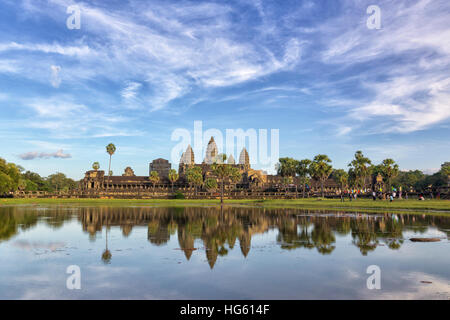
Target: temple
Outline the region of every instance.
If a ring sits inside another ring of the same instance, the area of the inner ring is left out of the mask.
[[[86,172],[85,176],[80,185],[81,190],[90,191],[124,191],[134,193],[144,192],[151,189],[154,193],[155,188],[161,192],[168,191],[171,186],[168,176],[172,166],[168,160],[160,158],[152,161],[149,165],[149,176],[136,176],[132,168],[128,166],[121,176],[106,176],[104,171],[100,170],[91,170]],[[227,156],[225,162],[230,165],[238,169],[241,175],[241,180],[232,186],[228,185],[226,187],[229,191],[233,187],[235,191],[250,190],[262,192],[271,191],[279,191],[282,187],[282,177],[277,175],[269,175],[261,170],[252,169],[249,154],[244,146],[239,155],[239,160],[237,164],[232,154]],[[219,154],[217,144],[212,136],[208,143],[205,155],[201,163],[196,163],[194,152],[190,144],[182,154],[179,163],[178,171],[179,179],[173,184],[180,190],[189,190],[190,187],[186,177],[186,173],[189,168],[196,167],[200,168],[203,176],[203,181],[209,178],[216,178],[213,172],[212,164],[224,162],[223,155]],[[338,187],[334,181],[330,179],[326,183],[327,191],[332,191]],[[159,180],[155,185],[148,179],[152,172],[158,172]],[[301,185],[294,177],[293,184]],[[317,184],[312,183],[313,187]]]

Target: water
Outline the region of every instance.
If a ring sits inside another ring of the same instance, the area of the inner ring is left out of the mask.
[[[250,207],[195,207],[171,208],[142,206],[130,207],[4,206],[0,208],[0,299],[438,299],[450,299],[450,217],[390,214],[338,213],[289,209],[266,209]],[[369,290],[366,283],[369,276],[366,272],[370,265],[378,265],[381,271],[381,290]],[[69,265],[79,266],[81,273],[81,290],[68,290],[66,283],[70,275],[66,272]],[[411,237],[440,238],[439,242],[418,243],[409,241]]]

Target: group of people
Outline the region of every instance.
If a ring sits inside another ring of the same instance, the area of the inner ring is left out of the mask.
[[[388,200],[392,202],[395,198],[402,199],[404,194],[405,199],[408,199],[407,191],[403,193],[401,186],[398,190],[394,187],[391,188],[391,192],[388,193],[383,191],[381,187],[377,190],[372,190],[372,197],[373,201],[380,200]],[[350,190],[346,190],[341,196],[341,202],[344,202],[346,196],[349,198],[349,202],[357,199],[358,195],[365,194],[369,193],[371,191],[367,189],[352,189]]]

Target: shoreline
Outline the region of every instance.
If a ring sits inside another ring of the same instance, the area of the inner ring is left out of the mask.
[[[450,200],[427,200],[423,201],[415,200],[396,200],[392,202],[379,200],[363,199],[342,202],[338,199],[306,198],[308,199],[282,200],[225,200],[224,205],[232,205],[253,206],[265,208],[277,208],[315,210],[350,211],[383,212],[399,212],[419,214],[439,214],[450,215]],[[99,205],[116,206],[141,205],[170,206],[189,206],[220,205],[220,200],[211,200],[207,199],[203,200],[169,199],[124,199],[68,198],[64,199],[56,198],[29,198],[25,199],[11,198],[0,199],[0,207],[6,206],[25,205]]]

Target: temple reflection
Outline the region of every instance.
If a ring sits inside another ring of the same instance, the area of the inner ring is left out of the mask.
[[[108,248],[108,233],[113,229],[120,228],[123,237],[130,237],[135,227],[147,227],[147,238],[150,245],[165,246],[174,236],[178,241],[179,246],[188,262],[191,258],[195,250],[203,250],[210,268],[213,268],[219,258],[228,255],[231,250],[239,250],[244,258],[250,255],[252,247],[252,237],[266,233],[272,230],[278,231],[275,244],[284,250],[316,250],[319,254],[326,255],[332,254],[336,247],[337,238],[350,235],[352,244],[357,247],[362,255],[367,255],[381,246],[394,250],[401,248],[404,242],[404,232],[409,231],[424,233],[430,228],[435,228],[450,236],[450,218],[436,216],[405,214],[401,215],[388,213],[366,214],[338,212],[334,213],[293,209],[271,209],[256,207],[172,207],[105,207],[60,208],[54,208],[47,210],[38,210],[32,207],[4,207],[0,216],[0,243],[7,240],[39,223],[43,223],[57,229],[67,222],[77,218],[81,224],[82,230],[88,234],[91,241],[95,241],[98,234],[106,230],[105,249],[101,258],[106,264],[111,262],[111,252]],[[240,249],[235,248],[238,240]]]

